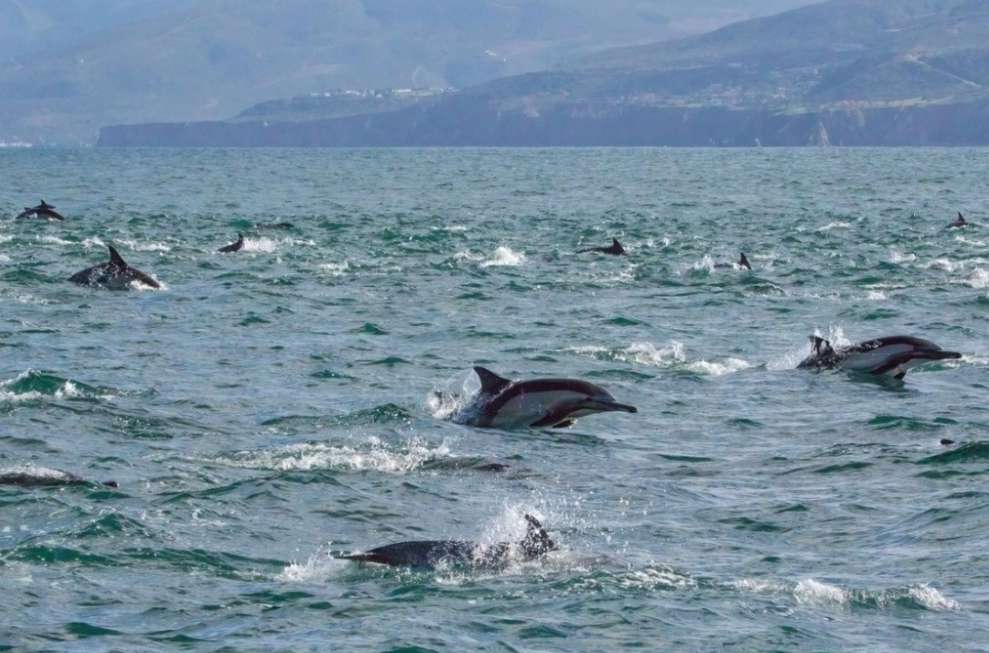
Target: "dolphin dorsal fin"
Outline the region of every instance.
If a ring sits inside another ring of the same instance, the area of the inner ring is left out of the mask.
[[[751,265],[743,251],[740,255],[739,266],[751,270]]]
[[[813,334],[810,338],[812,348],[816,354],[820,355],[822,351],[827,352],[832,350],[832,347],[829,341]]]
[[[963,214],[959,211],[958,214],[958,221],[962,223],[964,223],[966,220]]]
[[[509,380],[501,377],[487,369],[482,367],[475,367],[473,368],[481,383],[481,391],[485,394],[497,394],[513,382]]]
[[[622,246],[619,241],[615,238],[613,238],[613,241],[612,246],[616,248],[616,249],[621,248],[622,248]]]
[[[119,253],[112,245],[108,245],[110,256],[110,263],[117,266],[122,267],[127,267],[126,263]]]
[[[530,532],[534,530],[543,530],[543,526],[539,520],[533,516],[529,514],[525,514],[524,517],[527,523],[527,531]]]

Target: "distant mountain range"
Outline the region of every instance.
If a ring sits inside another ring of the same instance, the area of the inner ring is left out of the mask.
[[[706,31],[734,20],[806,4],[809,0],[0,0],[0,139],[64,144],[92,142],[102,124],[170,120],[211,120],[227,118],[249,105],[274,98],[299,96],[339,89],[468,87],[500,77],[546,69],[609,47],[646,43]]]
[[[703,35],[667,42],[579,55],[547,71],[504,77],[454,93],[431,96],[409,106],[320,115],[311,113],[298,121],[287,115],[203,124],[165,124],[107,128],[101,135],[100,144],[337,145],[624,145],[989,144],[989,0],[834,0],[765,18],[743,21]]]

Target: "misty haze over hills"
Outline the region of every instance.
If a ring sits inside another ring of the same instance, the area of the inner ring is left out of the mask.
[[[249,0],[0,0],[0,139],[55,143],[93,142],[100,126],[121,122],[226,119],[254,103],[339,88],[467,87],[500,77],[545,69],[609,47],[648,43],[713,29],[732,21],[807,4],[805,0]]]
[[[346,112],[346,105],[330,97],[323,120],[314,117],[319,107],[307,106],[308,118],[286,119],[286,110],[303,108],[292,104],[255,106],[253,125],[243,113],[239,121],[193,125],[152,125],[104,130],[101,144],[352,145],[955,145],[989,143],[989,3],[985,0],[834,0],[732,25],[707,34],[663,43],[617,48],[574,57],[550,70],[502,78],[391,110]]]

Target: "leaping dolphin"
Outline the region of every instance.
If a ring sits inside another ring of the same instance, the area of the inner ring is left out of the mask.
[[[132,283],[136,282],[154,288],[160,288],[160,284],[150,276],[128,265],[113,246],[108,245],[110,260],[105,263],[99,264],[78,272],[68,279],[72,282],[92,287],[105,288],[113,290],[122,290],[129,289]]]
[[[601,387],[584,381],[572,379],[539,379],[524,381],[514,381],[503,378],[482,367],[474,367],[481,383],[481,390],[467,414],[471,416],[467,423],[480,427],[490,427],[507,429],[522,427],[566,427],[572,425],[577,418],[595,413],[616,411],[636,413],[637,409],[633,406],[617,403],[613,396]]]
[[[489,546],[467,541],[434,540],[402,542],[375,548],[363,553],[334,556],[338,558],[364,563],[371,563],[425,569],[434,569],[438,566],[464,568],[504,568],[514,559],[528,561],[539,559],[558,547],[535,517],[526,514],[527,533],[519,543],[499,543]]]
[[[947,228],[961,228],[967,226],[969,224],[961,212],[958,212],[955,220],[947,225]]]
[[[897,336],[880,338],[845,347],[833,348],[830,342],[817,336],[810,336],[812,351],[810,355],[797,366],[803,369],[840,369],[879,376],[887,375],[899,379],[903,379],[909,369],[926,362],[962,358],[959,352],[947,351],[930,341],[908,336]]]
[[[238,233],[238,238],[235,242],[220,248],[218,251],[220,253],[228,253],[240,251],[244,246],[244,238],[242,233]]]
[[[578,250],[577,253],[581,253],[594,252],[617,256],[626,255],[626,251],[617,239],[613,239],[612,245],[607,247],[597,247]]]
[[[55,211],[55,206],[49,204],[42,199],[40,205],[33,207],[25,207],[24,211],[19,214],[15,219],[32,218],[42,218],[52,220],[65,220],[64,216]]]

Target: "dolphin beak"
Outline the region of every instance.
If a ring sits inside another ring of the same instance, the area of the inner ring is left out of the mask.
[[[959,359],[963,356],[960,352],[938,350],[938,351],[925,352],[925,358],[932,360]]]

